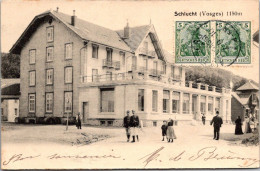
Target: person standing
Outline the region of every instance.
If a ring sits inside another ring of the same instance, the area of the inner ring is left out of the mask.
[[[204,126],[205,124],[206,117],[204,113],[202,115],[202,122]]]
[[[235,122],[236,124],[235,131],[235,135],[238,135],[243,134],[242,129],[242,124],[240,116],[238,116]]]
[[[251,133],[252,131],[250,124],[250,119],[246,114],[245,119],[245,133]]]
[[[140,123],[139,118],[136,114],[135,116],[135,112],[136,111],[132,110],[132,114],[133,114],[130,118],[130,122],[131,130],[132,138],[133,138],[132,142],[135,142],[135,135],[137,139],[137,141],[139,141],[138,132],[138,128]]]
[[[161,140],[164,141],[164,137],[166,136],[167,132],[167,121],[163,121],[163,125],[161,126],[163,139]]]
[[[127,115],[126,117],[125,115],[123,122],[123,126],[125,127],[127,138],[127,142],[129,142],[130,136],[130,115],[129,117],[130,112],[128,109],[126,113]]]
[[[168,142],[172,142],[174,141],[172,140],[177,138],[174,131],[173,124],[174,121],[170,118],[168,122],[167,132],[167,136]]]
[[[80,113],[78,113],[77,117],[76,121],[77,119],[77,128],[80,129],[81,129],[81,118]]]
[[[223,121],[221,117],[219,117],[219,113],[220,112],[216,111],[216,116],[214,116],[210,124],[211,126],[213,123],[214,129],[214,138],[212,139],[219,140],[220,128],[223,123]]]

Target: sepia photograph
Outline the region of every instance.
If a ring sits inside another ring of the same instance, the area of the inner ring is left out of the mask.
[[[134,1],[51,0],[44,1],[2,0],[1,5],[1,169],[218,169],[231,168],[244,169],[260,167],[259,146],[259,0],[218,0]]]

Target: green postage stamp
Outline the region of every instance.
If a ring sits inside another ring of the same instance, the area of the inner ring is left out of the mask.
[[[176,21],[175,26],[175,63],[210,63],[213,61],[218,64],[225,64],[229,65],[234,64],[251,64],[251,22],[245,21]]]
[[[251,23],[247,21],[235,21],[229,22],[217,21],[216,24],[216,39],[215,57],[216,63],[231,64],[229,63],[246,64],[250,64],[251,62]]]
[[[210,32],[210,22],[200,21],[177,21],[176,23],[175,48],[175,62],[178,63],[210,63],[211,61],[211,57]]]

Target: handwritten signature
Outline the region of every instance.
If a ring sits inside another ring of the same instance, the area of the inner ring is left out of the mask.
[[[3,165],[7,165],[12,162],[13,163],[19,161],[21,161],[27,159],[31,159],[35,158],[40,157],[40,155],[30,156],[23,156],[23,154],[15,154],[7,160],[5,161],[3,161]]]
[[[248,167],[260,162],[260,160],[255,158],[246,157],[242,157],[238,154],[231,151],[228,151],[228,154],[226,155],[221,154],[217,153],[217,147],[213,146],[209,146],[211,147],[205,147],[201,149],[199,149],[197,153],[193,155],[188,154],[185,150],[181,152],[175,156],[169,158],[169,161],[178,161],[182,160],[195,161],[199,160],[199,159],[204,161],[215,160],[238,160],[245,161],[243,162],[245,163],[237,165],[240,167]],[[148,154],[138,160],[143,160],[144,166],[145,167],[151,162],[157,160],[162,161],[160,160],[159,159],[160,153],[164,148],[165,147],[160,147],[160,148],[149,154]]]
[[[56,153],[46,157],[48,159],[52,159],[50,160],[57,159],[69,159],[73,158],[78,159],[87,159],[85,158],[92,159],[97,159],[116,158],[121,158],[121,156],[109,155],[61,155]],[[24,160],[33,159],[41,156],[42,155],[28,156],[24,156],[24,154],[15,154],[7,160],[3,161],[3,165],[7,165],[11,163],[13,163]]]

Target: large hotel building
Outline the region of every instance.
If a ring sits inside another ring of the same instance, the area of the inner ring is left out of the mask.
[[[231,94],[230,89],[220,88],[203,84],[188,82],[185,78],[185,67],[178,66],[168,60],[174,56],[162,49],[153,24],[136,27],[129,27],[128,23],[122,30],[114,31],[77,18],[74,13],[71,17],[58,11],[47,11],[35,17],[11,49],[10,52],[21,56],[21,64],[20,68],[21,74],[20,89],[21,93],[19,106],[20,118],[24,118],[26,122],[34,122],[38,123],[42,120],[59,123],[65,122],[68,114],[73,119],[80,111],[84,123],[94,125],[120,126],[127,110],[135,110],[145,126],[155,126],[161,124],[162,120],[167,120],[171,118],[180,122],[196,120],[201,120],[201,114],[204,113],[209,121],[218,110],[225,123],[231,120]]]

